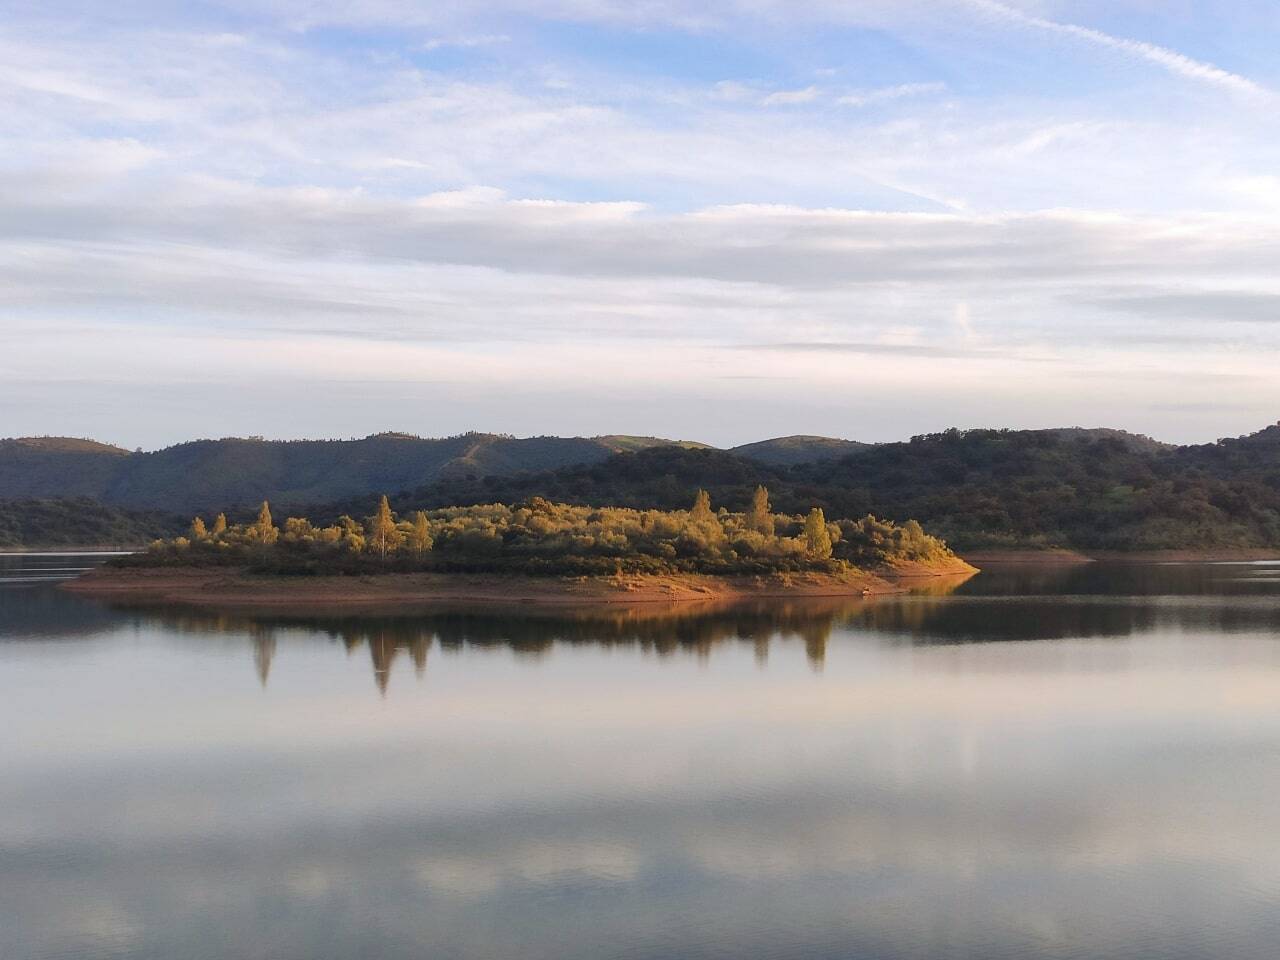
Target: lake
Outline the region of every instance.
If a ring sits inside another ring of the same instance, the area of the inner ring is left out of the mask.
[[[112,607],[62,594],[54,583],[101,558],[0,556],[0,958],[311,959],[607,960],[993,958],[1275,958],[1280,925],[1280,563],[1002,568],[896,599],[789,602],[711,611],[693,607],[518,616],[458,608],[426,616],[266,616]]]

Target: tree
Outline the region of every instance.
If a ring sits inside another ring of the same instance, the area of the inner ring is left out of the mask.
[[[711,505],[709,493],[703,489],[699,489],[690,512],[690,519],[695,522],[704,522],[713,519],[713,513],[711,509]]]
[[[825,559],[830,557],[832,553],[832,542],[822,509],[814,506],[806,517],[803,534],[807,554],[816,559]]]
[[[208,538],[208,533],[202,517],[196,516],[191,523],[190,532],[190,539],[194,541],[202,541]]]
[[[408,537],[410,546],[414,551],[419,556],[431,550],[434,542],[430,532],[428,516],[424,511],[418,510],[415,515],[412,527]]]
[[[401,541],[401,535],[396,526],[389,504],[388,496],[382,495],[376,514],[370,519],[369,534],[369,543],[373,549],[378,551],[380,558],[385,559],[388,552],[394,551]]]
[[[263,544],[273,544],[278,539],[279,531],[274,525],[268,501],[264,500],[260,508],[257,520],[251,529],[252,537]]]
[[[215,519],[211,533],[212,537],[218,537],[225,533],[227,528],[227,521],[224,513],[219,513]]]
[[[348,515],[339,516],[337,525],[340,531],[340,540],[354,553],[359,553],[363,551],[366,545],[365,532],[362,525]]]
[[[746,527],[767,537],[772,537],[775,532],[775,521],[771,511],[768,492],[765,486],[761,485],[755,489],[746,519]]]

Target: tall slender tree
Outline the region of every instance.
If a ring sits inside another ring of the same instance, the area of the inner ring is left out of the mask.
[[[190,538],[194,541],[202,541],[208,538],[208,533],[203,518],[197,515],[191,523],[190,532]]]
[[[264,544],[274,544],[278,538],[279,532],[274,524],[268,501],[264,500],[260,508],[257,519],[252,529],[254,538]]]
[[[761,485],[755,489],[746,520],[747,528],[771,538],[775,532],[775,520],[772,514],[767,488]]]
[[[690,511],[690,519],[696,522],[704,522],[712,519],[714,515],[711,508],[711,503],[709,493],[703,489],[699,489],[692,507]]]
[[[211,533],[212,537],[218,537],[225,533],[227,528],[227,521],[225,513],[219,513],[214,521]]]
[[[418,510],[415,515],[411,531],[409,535],[409,542],[411,547],[419,557],[432,549],[433,539],[430,533],[428,516],[424,511]]]
[[[394,551],[401,541],[401,535],[397,527],[389,505],[388,496],[382,495],[377,511],[370,520],[368,541],[372,548],[378,551],[380,558],[385,559],[388,553]]]
[[[832,539],[827,527],[823,511],[818,507],[813,507],[806,518],[803,533],[807,554],[811,557],[818,559],[825,559],[830,557],[832,553]]]

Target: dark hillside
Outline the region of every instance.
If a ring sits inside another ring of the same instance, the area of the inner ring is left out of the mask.
[[[106,506],[85,498],[56,499],[0,500],[0,547],[52,548],[86,546],[143,546],[156,539],[170,537],[184,531],[188,521],[175,515],[156,512],[130,511]]]
[[[100,496],[116,472],[131,456],[128,450],[90,440],[50,437],[34,437],[13,439],[0,439],[0,497],[81,496]]]

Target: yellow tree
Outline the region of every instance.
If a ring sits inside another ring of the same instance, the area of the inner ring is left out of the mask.
[[[202,517],[196,516],[191,523],[190,532],[190,539],[194,541],[201,541],[207,539],[208,533]]]
[[[211,532],[212,537],[218,537],[225,533],[227,528],[227,521],[224,513],[219,513],[215,519]]]
[[[695,522],[702,522],[711,520],[713,517],[711,506],[709,493],[705,490],[699,488],[694,503],[690,511],[690,519]]]
[[[825,559],[830,557],[832,553],[832,540],[826,525],[825,517],[821,508],[813,507],[806,518],[803,533],[807,555],[819,559]]]
[[[279,531],[274,525],[268,501],[264,500],[260,508],[257,519],[252,529],[252,534],[255,539],[264,544],[274,544],[279,536]]]
[[[775,521],[771,511],[767,488],[760,484],[755,490],[746,519],[747,528],[768,537],[772,537],[775,532]]]
[[[376,514],[370,519],[369,535],[368,541],[372,548],[378,551],[381,558],[385,559],[388,552],[394,551],[401,541],[401,535],[396,526],[389,504],[387,496],[382,495]]]
[[[412,528],[409,534],[409,542],[411,547],[419,556],[431,550],[433,543],[433,539],[430,533],[428,516],[424,511],[418,510],[415,515]]]

